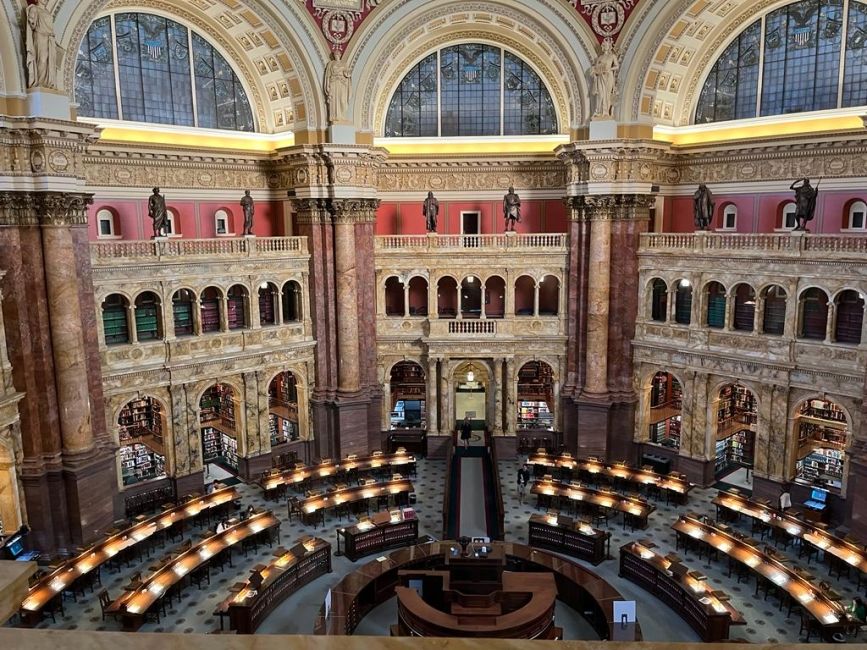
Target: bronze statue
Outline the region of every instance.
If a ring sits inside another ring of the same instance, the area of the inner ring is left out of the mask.
[[[790,189],[795,190],[795,200],[796,208],[795,217],[797,224],[793,231],[806,231],[806,223],[812,220],[814,216],[818,191],[818,185],[813,189],[808,178],[802,178],[792,183]]]
[[[439,209],[439,202],[434,196],[432,191],[429,191],[427,197],[423,203],[423,214],[425,218],[427,232],[436,232],[437,228],[437,220]]]
[[[26,38],[25,47],[26,51],[27,83],[28,88],[39,87],[51,89],[57,88],[56,72],[57,68],[57,48],[53,17],[40,0],[30,0],[25,11],[26,25]]]
[[[698,187],[693,196],[694,200],[694,219],[695,227],[699,230],[708,230],[713,217],[715,205],[712,194],[705,184],[701,183]]]
[[[148,215],[153,221],[154,238],[167,236],[166,230],[168,222],[168,217],[165,199],[160,193],[160,188],[154,187],[153,194],[149,197],[148,206]]]
[[[505,221],[505,232],[514,232],[514,226],[516,222],[520,222],[520,208],[521,202],[519,196],[514,192],[514,188],[510,186],[507,193],[503,199],[503,213]]]
[[[244,216],[244,225],[243,236],[249,236],[253,235],[252,229],[254,214],[254,201],[251,196],[250,190],[246,190],[240,202]]]

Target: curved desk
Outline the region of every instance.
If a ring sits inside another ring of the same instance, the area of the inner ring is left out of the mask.
[[[605,490],[599,490],[577,484],[551,480],[546,478],[535,482],[531,489],[531,493],[537,495],[540,506],[544,505],[546,500],[550,502],[550,497],[558,497],[574,504],[584,503],[608,510],[615,510],[623,513],[623,520],[624,530],[628,522],[633,527],[646,528],[648,523],[648,517],[656,509],[654,505],[642,498],[628,497],[613,491]]]
[[[398,582],[398,572],[405,570],[436,570],[446,566],[446,559],[458,545],[454,542],[434,542],[395,551],[382,559],[370,562],[342,579],[331,591],[331,606],[326,619],[325,604],[321,607],[315,623],[314,635],[351,635],[359,623],[370,610],[394,596]],[[506,569],[510,571],[547,572],[554,574],[559,599],[578,612],[583,612],[602,639],[618,638],[613,613],[613,603],[624,599],[615,588],[593,572],[567,559],[520,544],[507,542],[493,542],[494,552],[503,552],[506,558]],[[634,627],[634,640],[642,640],[640,628],[637,623]]]

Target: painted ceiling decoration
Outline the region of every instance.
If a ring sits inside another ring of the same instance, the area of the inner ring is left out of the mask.
[[[384,2],[384,0],[298,0],[304,4],[322,31],[332,50],[344,52],[353,35],[361,24],[373,9]]]
[[[607,38],[615,41],[639,0],[569,0],[570,4],[577,9],[580,15],[587,21],[600,43]]]

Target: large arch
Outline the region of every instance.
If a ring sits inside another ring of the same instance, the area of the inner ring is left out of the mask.
[[[97,0],[90,2],[61,0],[54,12],[58,43],[63,49],[59,86],[71,94],[78,48],[93,20],[101,15],[127,9],[160,14],[177,20],[193,28],[212,43],[235,68],[248,93],[259,131],[270,132],[291,127],[296,131],[319,129],[325,126],[325,109],[320,82],[328,55],[326,43],[308,12],[298,3],[273,3],[266,0],[251,0],[245,3],[244,11],[233,10],[232,3],[215,0],[204,12],[198,5],[178,0],[160,0],[143,5],[135,0]],[[283,126],[279,126],[281,114]]]
[[[447,44],[474,41],[500,45],[517,54],[534,67],[551,93],[558,115],[560,134],[583,125],[589,116],[589,94],[586,73],[595,57],[596,41],[588,26],[572,8],[550,0],[538,0],[531,11],[523,7],[487,0],[470,3],[453,0],[438,0],[425,3],[420,10],[406,0],[395,0],[376,9],[375,19],[366,20],[353,39],[345,56],[353,71],[354,101],[350,107],[357,129],[377,135],[382,135],[388,103],[394,90],[408,70],[426,55]]]

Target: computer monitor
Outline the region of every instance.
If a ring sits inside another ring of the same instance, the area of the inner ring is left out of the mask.
[[[822,503],[826,503],[828,491],[818,488],[813,488],[811,492],[810,500],[815,501]]]
[[[6,550],[13,559],[17,557],[22,554],[23,550],[23,545],[22,538],[19,536],[9,542],[6,547]]]

